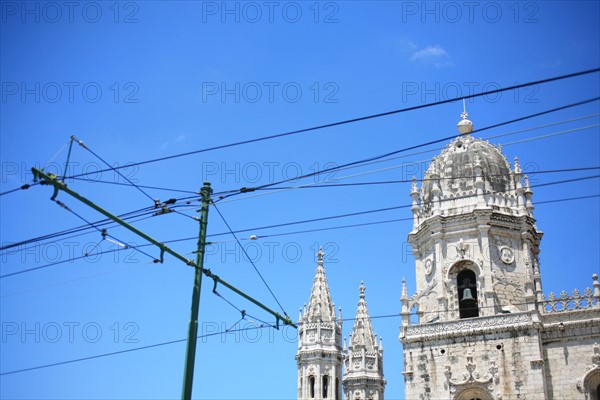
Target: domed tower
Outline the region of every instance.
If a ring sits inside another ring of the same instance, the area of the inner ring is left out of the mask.
[[[365,298],[365,286],[362,281],[359,287],[360,295],[353,330],[350,336],[350,344],[348,348],[344,342],[344,372],[343,385],[346,400],[383,400],[386,381],[383,374],[383,345],[381,340],[378,342],[372,326]]]
[[[324,254],[321,248],[317,254],[318,261],[308,306],[301,309],[298,324],[298,349],[296,357],[298,372],[298,400],[326,399],[341,400],[342,354],[342,325],[341,308],[336,319],[334,304],[332,300],[325,272],[323,258]]]
[[[458,127],[461,135],[449,143],[439,156],[434,157],[425,174],[420,192],[414,179],[411,192],[414,222],[412,231],[408,237],[416,262],[417,292],[410,305],[418,314],[420,322],[442,321],[501,314],[527,310],[527,302],[533,298],[535,289],[533,280],[542,234],[537,228],[533,216],[532,194],[527,177],[523,177],[517,157],[512,168],[500,148],[470,135],[473,126],[464,112]]]
[[[408,237],[416,263],[416,293],[409,298],[404,281],[402,289],[402,326],[400,336],[404,352],[406,398],[468,400],[475,398],[483,400],[518,398],[545,398],[545,375],[540,363],[543,359],[540,334],[536,328],[538,300],[543,299],[538,264],[538,254],[542,234],[536,226],[533,215],[532,192],[516,158],[512,168],[499,147],[471,136],[473,125],[464,112],[458,127],[460,135],[450,142],[442,152],[432,160],[425,174],[420,191],[414,177],[410,195],[412,199],[413,227]]]

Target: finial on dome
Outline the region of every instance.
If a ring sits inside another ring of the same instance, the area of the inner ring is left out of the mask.
[[[467,135],[473,131],[473,125],[471,121],[467,119],[468,115],[467,111],[466,110],[466,105],[464,97],[463,99],[463,111],[461,115],[462,120],[459,122],[457,126],[460,134],[463,135]]]

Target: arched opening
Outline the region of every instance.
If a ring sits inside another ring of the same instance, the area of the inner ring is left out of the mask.
[[[477,281],[475,273],[469,269],[465,269],[458,274],[457,279],[457,283],[459,303],[459,310],[460,318],[471,318],[479,316],[477,301]]]
[[[323,399],[328,398],[329,384],[329,377],[328,375],[324,375],[322,378],[322,397],[325,398]]]
[[[315,398],[315,377],[311,375],[308,379],[309,387],[309,394],[310,398]]]
[[[585,395],[585,400],[600,400],[600,368],[594,368],[586,374],[583,380],[583,384],[580,389]]]
[[[492,396],[484,390],[480,388],[474,388],[472,387],[467,389],[460,392],[455,398],[455,400],[492,400]]]

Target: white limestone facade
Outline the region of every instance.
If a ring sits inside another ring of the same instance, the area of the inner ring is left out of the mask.
[[[430,164],[419,190],[414,179],[410,195],[412,199],[413,228],[408,237],[416,263],[416,292],[409,298],[404,281],[402,287],[402,321],[400,340],[403,346],[405,391],[406,399],[490,400],[495,399],[600,399],[600,286],[597,275],[593,276],[592,287],[580,292],[543,295],[539,260],[540,244],[543,234],[536,226],[532,193],[527,177],[522,174],[517,158],[512,167],[499,148],[470,135],[472,125],[465,112],[459,127],[460,134]]]

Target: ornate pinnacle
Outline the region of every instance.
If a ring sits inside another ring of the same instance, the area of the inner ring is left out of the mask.
[[[318,265],[321,266],[323,266],[323,259],[324,255],[323,248],[321,247],[319,247],[319,250],[317,254],[318,261]]]
[[[366,287],[363,282],[362,279],[359,288],[360,298],[363,299],[365,298],[365,293]]]
[[[402,285],[401,300],[407,300],[408,298],[407,292],[406,281],[405,277],[403,277],[402,280]]]
[[[414,176],[413,175],[412,180],[411,193],[417,193],[418,191],[416,180],[416,177]]]
[[[521,169],[518,157],[516,156],[515,155],[514,162],[514,172],[518,174],[521,173]]]

